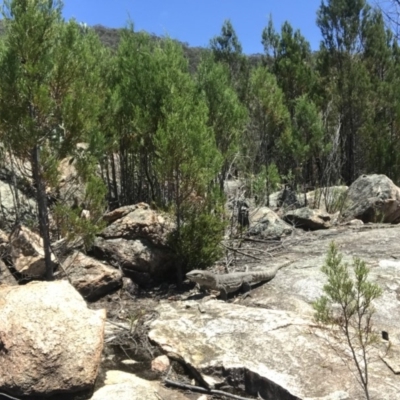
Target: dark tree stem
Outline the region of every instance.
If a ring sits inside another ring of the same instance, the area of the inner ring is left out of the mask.
[[[46,279],[50,281],[54,279],[53,272],[53,264],[51,258],[51,253],[49,233],[49,228],[47,204],[47,200],[40,164],[40,146],[37,144],[32,151],[32,160],[31,162],[34,181],[36,185],[36,195],[38,207],[40,232],[43,240],[43,245],[46,270]]]

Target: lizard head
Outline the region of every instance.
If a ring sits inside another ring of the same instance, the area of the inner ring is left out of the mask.
[[[186,274],[186,277],[192,282],[198,283],[201,286],[205,284],[213,282],[215,279],[212,273],[206,271],[200,270],[193,270]]]

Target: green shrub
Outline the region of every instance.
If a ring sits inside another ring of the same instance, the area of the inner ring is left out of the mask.
[[[223,216],[223,208],[219,201],[215,207],[210,206],[211,201],[206,201],[202,204],[187,204],[182,211],[182,224],[179,230],[170,235],[169,244],[176,256],[177,267],[183,272],[187,272],[193,269],[204,269],[211,265],[222,256],[222,251],[221,242],[223,238],[226,225]]]
[[[382,295],[382,290],[378,285],[368,281],[369,270],[365,262],[358,258],[354,258],[353,264],[354,278],[350,276],[349,266],[342,262],[342,256],[332,241],[322,272],[327,276],[328,281],[323,289],[325,294],[318,299],[313,305],[316,312],[315,316],[316,320],[324,324],[336,325],[342,334],[346,343],[350,350],[357,370],[358,380],[363,389],[366,399],[370,399],[369,390],[368,361],[368,349],[377,339],[377,335],[372,332],[372,316],[375,311],[371,302]],[[339,306],[337,312],[333,312],[333,305]]]

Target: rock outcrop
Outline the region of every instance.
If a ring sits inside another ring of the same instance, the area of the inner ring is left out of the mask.
[[[250,214],[250,227],[247,233],[252,236],[259,236],[263,238],[275,238],[284,236],[291,233],[293,231],[293,227],[288,224],[281,219],[276,213],[267,207],[260,207]]]
[[[307,203],[302,205],[314,209],[319,209],[326,212],[335,212],[341,208],[346,200],[348,186],[332,186],[320,188],[306,193]]]
[[[0,179],[0,227],[7,230],[11,228],[15,222],[16,216],[15,196],[11,187],[10,184]],[[37,219],[37,212],[36,201],[32,198],[24,194],[20,189],[16,189],[18,193],[19,205],[19,216],[21,221],[25,223],[29,221]]]
[[[294,227],[301,228],[305,230],[309,230],[328,229],[331,225],[331,215],[321,210],[313,210],[307,207],[303,207],[298,209],[289,211],[284,214],[283,220]]]
[[[182,394],[173,390],[167,389],[157,382],[145,380],[126,372],[114,370],[109,370],[106,375],[105,386],[96,391],[90,400],[158,400],[161,398],[167,400],[187,400],[188,398]]]
[[[7,234],[4,231],[0,230],[0,258],[4,260],[5,259],[9,258],[10,253],[10,249],[9,238]]]
[[[16,396],[37,396],[41,398],[59,393],[74,393],[91,388],[96,378],[102,353],[105,321],[105,310],[89,310],[79,293],[66,280],[57,282],[35,282],[22,286],[14,287],[0,286],[0,391]]]
[[[128,240],[144,239],[149,241],[155,245],[166,245],[168,235],[174,227],[174,225],[167,216],[164,216],[154,210],[146,203],[140,203],[135,205],[123,207],[112,211],[104,216],[104,221],[113,221],[98,235],[105,239],[109,239],[122,238]]]
[[[40,278],[44,276],[46,272],[43,245],[43,241],[41,237],[24,226],[20,226],[13,231],[10,237],[10,253],[15,270],[21,274],[30,278]],[[54,262],[55,258],[52,254],[52,261]]]
[[[93,248],[93,254],[98,258],[105,260],[115,267],[122,268],[125,274],[132,277],[134,281],[140,284],[148,283],[150,279],[160,279],[168,273],[171,267],[173,258],[171,253],[167,246],[168,234],[172,232],[174,225],[169,219],[153,210],[145,202],[136,205],[124,207],[113,211],[104,217],[106,221],[113,221],[99,235],[96,239]]]
[[[9,269],[1,259],[0,261],[0,285],[7,285],[11,286],[16,285],[18,284],[16,280],[12,274]]]
[[[375,175],[362,175],[349,187],[343,211],[341,216],[344,220],[361,219],[364,223],[373,222],[379,222],[396,224],[400,222],[400,189],[387,176],[374,174]]]
[[[314,320],[313,302],[322,295],[326,277],[321,271],[330,244],[333,239],[343,256],[343,262],[351,263],[353,256],[361,257],[371,269],[370,280],[379,284],[383,291],[382,296],[374,302],[373,329],[379,339],[371,348],[369,354],[369,387],[371,398],[400,400],[398,373],[400,369],[397,361],[400,353],[400,251],[398,244],[400,227],[380,227],[375,229],[371,226],[347,227],[338,226],[327,230],[308,232],[304,241],[300,235],[284,243],[284,256],[275,257],[274,263],[284,263],[288,257],[297,261],[281,270],[273,280],[251,291],[249,298],[235,300],[241,304],[229,303],[213,300],[200,303],[194,301],[176,302],[162,302],[157,309],[159,318],[151,324],[150,338],[167,353],[172,353],[204,376],[210,374],[233,386],[246,389],[242,396],[259,394],[264,398],[306,399],[310,400],[335,399],[363,399],[363,392],[359,385],[352,358],[344,337],[329,326],[319,326]],[[381,338],[381,332],[386,332],[390,342]],[[265,269],[270,263],[266,257]]]
[[[93,301],[122,286],[122,275],[121,271],[109,266],[82,253],[77,251],[76,251],[63,262],[63,269],[67,275],[71,283],[87,301]]]

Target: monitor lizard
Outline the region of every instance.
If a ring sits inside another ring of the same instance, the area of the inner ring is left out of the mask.
[[[274,278],[278,270],[293,263],[292,261],[267,270],[248,272],[243,272],[224,274],[215,274],[211,272],[202,270],[193,270],[186,274],[186,276],[189,280],[198,284],[202,288],[214,290],[218,290],[220,292],[220,296],[225,300],[227,299],[227,295],[240,290],[249,291],[252,285],[254,285],[258,283],[267,282]]]

